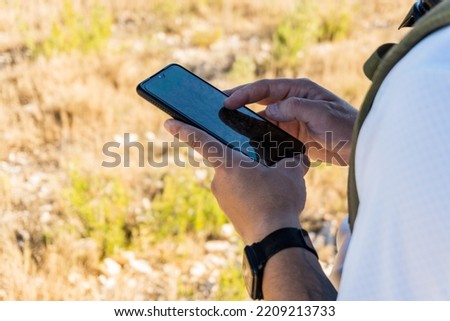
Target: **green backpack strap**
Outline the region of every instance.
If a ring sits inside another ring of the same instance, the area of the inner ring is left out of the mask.
[[[414,46],[431,33],[450,24],[450,0],[444,0],[417,22],[414,27],[400,43],[396,45],[389,44],[382,46],[373,54],[365,65],[364,70],[367,76],[372,80],[372,84],[364,100],[354,127],[352,144],[352,148],[349,165],[348,188],[348,196],[349,224],[352,231],[357,214],[359,204],[359,200],[356,183],[355,170],[355,153],[358,135],[365,119],[370,111],[377,93],[383,81],[391,70]]]

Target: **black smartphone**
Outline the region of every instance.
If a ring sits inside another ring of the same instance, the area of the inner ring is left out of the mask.
[[[178,64],[170,64],[152,76],[140,83],[137,87],[138,94],[174,118],[194,126],[206,132],[230,148],[238,150],[252,159],[265,165],[271,166],[280,160],[304,153],[305,147],[300,141],[251,110],[244,106],[234,110],[230,110],[223,107],[223,103],[227,95],[209,83]]]

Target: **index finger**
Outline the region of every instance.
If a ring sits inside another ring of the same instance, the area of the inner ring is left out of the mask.
[[[169,119],[164,124],[165,128],[172,134],[177,137],[182,141],[186,143],[205,158],[214,168],[217,168],[225,166],[230,167],[238,166],[246,164],[252,164],[256,167],[257,163],[247,156],[238,151],[226,146],[215,138],[203,131],[195,127],[173,119]]]
[[[285,99],[288,95],[292,86],[289,79],[272,79],[274,80],[263,79],[249,84],[243,85],[227,91],[227,94],[232,94],[224,100],[224,107],[231,109],[235,109],[247,104],[251,103],[270,104]]]
[[[293,79],[270,79],[260,80],[246,85],[240,86],[228,91],[228,94],[232,93],[228,98],[224,100],[224,107],[231,109],[235,109],[246,104],[253,103],[265,104],[266,105],[278,102],[290,97],[304,98],[315,101],[318,100],[328,100],[333,101],[339,98],[334,95],[334,94],[310,80],[305,78]]]
[[[232,95],[233,93],[243,87],[249,85],[247,84],[242,84],[244,85],[237,86],[233,88],[224,90],[222,91],[228,96]]]

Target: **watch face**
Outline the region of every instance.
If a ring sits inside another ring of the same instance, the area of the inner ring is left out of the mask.
[[[244,250],[243,263],[243,273],[246,287],[249,294],[253,299],[262,299],[262,266],[257,262],[257,258],[255,253],[251,247],[247,246]]]

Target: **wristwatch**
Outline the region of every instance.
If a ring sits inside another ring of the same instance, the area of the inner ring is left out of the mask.
[[[299,247],[303,248],[311,252],[318,258],[317,252],[307,244],[304,237],[309,236],[305,230],[296,228],[282,228],[273,232],[267,236],[261,241],[245,246],[243,260],[243,271],[245,283],[248,292],[252,299],[257,300],[263,299],[262,287],[262,283],[264,268],[267,262],[273,255],[286,248]]]

